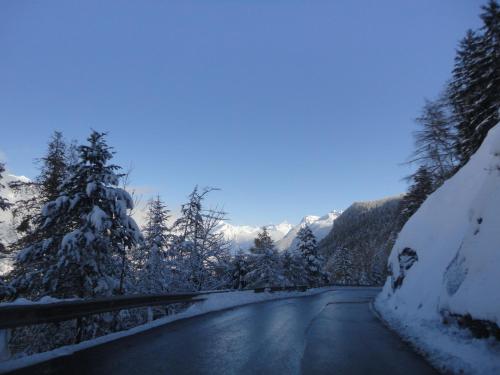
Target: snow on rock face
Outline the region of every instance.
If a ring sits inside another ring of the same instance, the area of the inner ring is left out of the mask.
[[[0,243],[4,246],[12,243],[18,239],[17,233],[12,222],[12,215],[10,210],[4,211],[0,210]],[[5,198],[7,198],[10,203],[16,202],[17,200],[30,198],[31,197],[22,193],[16,195],[14,192],[9,186],[10,183],[19,181],[26,182],[30,181],[27,177],[4,173],[1,183],[6,187],[0,189],[0,195]],[[11,268],[11,260],[0,256],[0,275],[7,273]]]
[[[406,272],[400,288],[393,290],[394,281],[389,277],[377,302],[383,313],[384,309],[393,309],[401,320],[439,320],[443,312],[462,315],[470,314],[473,319],[486,320],[500,325],[500,294],[498,289],[500,282],[500,125],[496,125],[489,133],[482,146],[466,165],[428,198],[402,229],[390,255],[389,264],[395,278],[400,268],[401,253],[407,248],[414,249],[418,258]]]
[[[276,243],[277,248],[282,251],[289,249],[291,250],[295,250],[297,243],[297,235],[300,229],[307,225],[308,225],[316,238],[318,243],[325,237],[326,237],[333,227],[335,219],[340,216],[342,212],[335,210],[321,217],[312,215],[304,217],[300,223],[292,228],[290,230],[283,238]]]
[[[12,224],[12,216],[10,210],[4,211],[0,210],[0,242],[7,244],[11,243],[17,239],[17,235],[15,229]],[[7,198],[10,203],[13,203],[20,199],[27,199],[31,197],[25,196],[21,194],[17,195],[9,186],[10,183],[20,181],[25,182],[29,182],[30,180],[23,176],[17,176],[10,174],[4,173],[1,183],[6,187],[0,189],[0,196]]]

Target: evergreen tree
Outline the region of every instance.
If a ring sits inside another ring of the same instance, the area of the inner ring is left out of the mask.
[[[461,164],[464,164],[473,153],[475,148],[474,140],[476,135],[477,120],[477,112],[476,103],[478,103],[482,88],[478,78],[480,75],[478,61],[481,60],[481,37],[475,32],[469,29],[464,39],[460,42],[455,61],[452,80],[450,84],[450,100],[453,106],[457,132],[456,146],[456,151],[459,156]]]
[[[330,258],[328,266],[331,281],[336,284],[347,285],[352,285],[354,282],[354,275],[355,271],[354,262],[354,257],[351,251],[344,247],[338,247],[334,252],[332,257]]]
[[[428,172],[427,167],[421,166],[413,176],[413,183],[410,187],[408,193],[404,197],[402,201],[402,206],[401,215],[403,222],[406,222],[418,209],[428,196],[430,194],[434,191],[434,183],[432,175]]]
[[[121,167],[108,164],[113,155],[112,149],[107,145],[104,138],[105,134],[93,131],[88,139],[89,145],[79,147],[79,162],[61,185],[56,199],[44,205],[40,215],[40,223],[30,236],[30,244],[19,253],[12,276],[12,284],[20,295],[35,298],[39,298],[46,295],[65,298],[77,297],[86,298],[121,293],[123,289],[126,255],[126,251],[141,242],[141,234],[135,222],[127,213],[134,206],[130,195],[118,186],[121,175],[116,173]]]
[[[17,194],[30,197],[25,199],[19,199],[14,206],[13,211],[13,216],[16,223],[18,232],[24,235],[29,234],[35,226],[40,225],[39,221],[41,220],[40,212],[42,207],[46,204],[56,199],[59,194],[59,188],[68,174],[68,157],[67,153],[68,149],[61,132],[56,131],[51,137],[48,144],[46,155],[38,160],[40,167],[40,173],[34,181],[25,182],[20,180],[10,184],[11,187]],[[26,245],[21,237],[20,243],[14,247],[22,247]]]
[[[285,278],[287,284],[291,286],[299,286],[308,284],[307,273],[305,267],[305,259],[300,255],[302,254],[293,253],[287,250],[282,254],[282,260],[283,274]]]
[[[387,255],[383,249],[379,249],[373,256],[371,267],[370,278],[370,285],[383,285],[386,279],[387,271]],[[391,240],[392,244],[395,241]]]
[[[245,279],[247,274],[249,271],[249,263],[248,256],[240,249],[236,254],[232,260],[231,267],[232,273],[231,271],[232,277],[232,289],[242,289],[246,288],[246,283]]]
[[[37,179],[37,181],[40,187],[40,193],[43,203],[55,200],[59,195],[59,188],[68,174],[67,153],[67,145],[61,132],[55,131],[48,144],[47,154],[39,160],[41,163],[40,174]]]
[[[252,288],[259,287],[265,287],[278,286],[283,284],[285,280],[283,274],[281,260],[278,252],[268,232],[265,226],[254,241],[254,245],[250,250],[252,255],[250,258],[250,271],[246,276],[247,285]]]
[[[469,31],[460,44],[456,57],[452,81],[450,85],[450,96],[454,109],[458,136],[456,144],[462,166],[480,146],[488,131],[500,121],[499,111],[500,107],[500,8],[497,0],[490,0],[486,7],[482,7],[483,11],[481,18],[484,23],[480,33]]]
[[[318,248],[316,238],[307,224],[299,230],[297,237],[299,241],[297,248],[304,260],[305,278],[308,286],[312,286],[316,287],[320,285],[323,279],[323,273],[322,271],[323,261],[322,257],[318,253]]]
[[[168,290],[170,275],[168,271],[168,265],[166,256],[169,245],[171,235],[167,222],[169,218],[169,211],[158,195],[157,197],[148,202],[146,221],[146,225],[143,229],[144,239],[143,245],[136,248],[135,255],[135,263],[136,283],[140,291],[144,293],[161,293]]]
[[[477,63],[482,68],[483,78],[481,81],[484,85],[482,89],[482,96],[477,104],[480,121],[477,121],[476,136],[476,145],[475,150],[477,150],[486,136],[488,131],[500,121],[500,20],[500,6],[497,0],[490,0],[487,5],[482,7],[483,12],[480,16],[483,22],[482,33],[482,47],[484,51],[481,55],[483,59]]]

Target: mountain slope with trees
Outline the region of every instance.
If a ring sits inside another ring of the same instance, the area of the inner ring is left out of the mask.
[[[319,251],[327,259],[326,270],[329,274],[331,283],[370,285],[378,285],[384,282],[386,274],[386,262],[393,242],[397,232],[402,199],[398,196],[375,201],[357,202],[352,205],[338,217],[332,230],[319,244]]]

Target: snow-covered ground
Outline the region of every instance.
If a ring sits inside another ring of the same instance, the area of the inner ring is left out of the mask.
[[[280,299],[301,297],[315,295],[333,289],[329,287],[306,290],[306,292],[293,292],[255,293],[252,291],[239,291],[208,294],[202,297],[206,299],[202,302],[194,304],[182,313],[155,320],[149,323],[124,331],[114,333],[74,345],[62,347],[51,351],[6,361],[0,363],[0,373],[11,371],[55,358],[70,355],[74,352],[115,340],[141,332],[178,320],[192,317],[210,312],[222,310],[248,304]],[[46,300],[41,303],[49,303],[52,301]],[[23,304],[27,302],[24,300],[19,303]],[[60,302],[60,300],[55,300],[52,302]]]
[[[297,242],[297,235],[300,229],[306,225],[308,225],[315,236],[318,242],[325,238],[332,229],[335,219],[341,215],[342,211],[333,211],[321,217],[313,215],[311,215],[304,217],[299,224],[290,229],[288,233],[281,239],[277,241],[276,246],[279,250],[283,251],[288,249],[293,250],[296,248]]]
[[[393,274],[387,281],[375,304],[376,308],[387,322],[428,356],[437,367],[472,374],[500,374],[500,342],[489,339],[474,339],[467,329],[460,331],[452,325],[448,327],[443,324],[443,316],[447,314],[468,315],[477,320],[484,320],[500,325],[500,136],[500,124],[490,131],[481,147],[465,166],[428,198],[402,229],[389,258],[389,265]],[[398,277],[402,284],[398,287]]]

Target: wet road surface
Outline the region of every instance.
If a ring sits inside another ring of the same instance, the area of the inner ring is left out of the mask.
[[[379,321],[370,310],[370,303],[379,290],[374,288],[342,288],[312,296],[253,304],[182,320],[132,336],[78,352],[43,365],[36,366],[16,373],[29,374],[49,373],[79,375],[88,374],[173,374],[369,374],[405,374],[436,374],[434,370]]]

